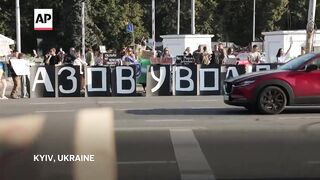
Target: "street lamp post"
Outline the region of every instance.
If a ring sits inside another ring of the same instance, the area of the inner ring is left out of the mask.
[[[85,58],[85,2],[82,2],[82,56],[84,60]]]
[[[155,56],[155,0],[152,0],[152,33],[153,47],[153,52]]]
[[[177,9],[177,33],[179,36],[180,32],[180,0],[178,0],[177,5],[178,6]]]
[[[252,40],[254,43],[255,39],[255,22],[256,8],[256,0],[253,0],[253,31]]]
[[[20,19],[20,4],[19,0],[16,0],[16,35],[17,51],[20,52],[21,52],[21,34]]]
[[[191,17],[192,15],[191,20],[191,34],[195,34],[195,0],[192,0],[191,5]]]
[[[315,28],[314,29],[315,23],[315,18],[316,4],[316,0],[310,0],[309,3],[308,20],[306,31],[307,32],[306,45],[306,53],[308,53],[312,52],[313,40]]]

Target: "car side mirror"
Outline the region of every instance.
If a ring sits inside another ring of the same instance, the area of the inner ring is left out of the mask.
[[[318,66],[314,64],[308,64],[305,69],[306,72],[309,72],[314,71],[318,69]]]

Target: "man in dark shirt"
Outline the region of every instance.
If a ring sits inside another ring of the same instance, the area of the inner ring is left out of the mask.
[[[203,46],[199,45],[197,50],[193,52],[193,56],[195,60],[196,63],[199,64],[200,64],[201,60],[202,61],[201,57],[202,53],[202,47]]]
[[[76,58],[75,53],[76,55],[76,51],[75,48],[71,47],[69,50],[69,52],[65,57],[63,63],[66,64],[72,64]]]
[[[57,65],[61,64],[61,60],[59,58],[56,54],[56,50],[55,48],[51,48],[48,54],[45,55],[45,59],[44,61],[45,65]]]

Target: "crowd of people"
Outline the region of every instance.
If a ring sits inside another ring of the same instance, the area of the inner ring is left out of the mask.
[[[227,48],[227,51],[226,49],[223,44],[224,43],[220,43],[218,44],[213,46],[211,51],[213,52],[209,53],[207,46],[201,45],[198,46],[198,49],[193,52],[192,53],[190,47],[187,47],[183,53],[184,56],[190,56],[194,58],[196,64],[212,65],[223,65],[228,64],[228,60],[231,59],[236,59],[236,55],[233,48],[231,47]],[[251,52],[249,53],[247,58],[249,63],[252,64],[257,64],[262,62],[262,58],[257,45],[254,45]]]
[[[73,47],[72,46],[66,54],[61,47],[58,52],[55,48],[51,48],[44,56],[42,64],[47,65],[55,65],[70,64],[80,66],[81,90],[85,91],[84,66],[99,66],[106,65],[106,59],[100,51],[95,51],[91,48],[86,48],[85,57],[81,57],[81,52]],[[236,59],[236,55],[232,46],[226,49],[222,43],[218,43],[220,44],[214,45],[210,53],[207,46],[199,45],[197,50],[192,52],[190,47],[186,48],[183,53],[183,56],[194,58],[196,64],[211,65],[223,65],[228,64],[228,60],[232,59]],[[2,85],[2,90],[0,94],[0,99],[8,99],[5,95],[5,93],[7,86],[6,78],[8,77],[8,73],[10,73],[14,84],[13,88],[10,94],[10,98],[16,99],[20,98],[18,90],[22,83],[21,97],[23,98],[28,97],[27,87],[28,79],[26,76],[20,76],[16,74],[11,65],[10,60],[19,59],[23,59],[23,54],[12,50],[11,56],[10,54],[5,60],[0,61],[0,81]],[[115,50],[108,51],[119,54],[121,61],[117,63],[120,65],[137,65],[139,68],[139,56],[141,56],[142,52],[147,49],[146,43],[142,41],[137,48],[129,47],[125,47],[117,53]],[[248,52],[248,60],[249,64],[258,64],[263,62],[261,54],[257,45],[253,45],[249,54]],[[292,43],[286,53],[281,47],[276,55],[277,63],[283,63],[287,61],[289,52],[291,48]],[[165,47],[161,53],[156,55],[160,59],[173,58],[168,47]],[[35,50],[34,52],[34,56],[39,57]]]

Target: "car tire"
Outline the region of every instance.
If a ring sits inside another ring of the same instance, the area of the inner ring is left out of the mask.
[[[278,87],[274,86],[269,86],[265,88],[264,88],[259,95],[257,101],[257,106],[260,112],[266,114],[278,114],[282,112],[284,110],[287,103],[287,99],[286,95],[282,89]]]

